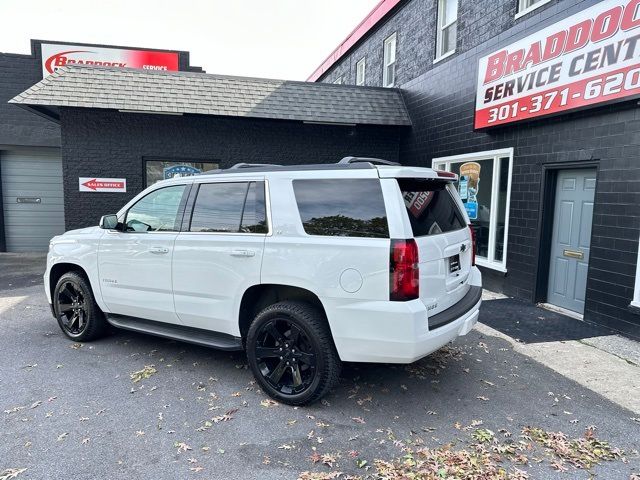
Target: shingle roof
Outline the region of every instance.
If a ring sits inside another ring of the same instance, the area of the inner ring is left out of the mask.
[[[70,107],[128,110],[156,113],[180,113],[339,123],[390,125],[411,125],[400,90],[304,82],[226,76],[187,72],[163,72],[90,66],[62,67],[9,102],[25,106]]]

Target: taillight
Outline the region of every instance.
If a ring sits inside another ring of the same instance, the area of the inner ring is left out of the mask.
[[[472,266],[476,266],[476,235],[472,225],[469,225],[470,232],[471,236],[471,241]]]
[[[414,239],[400,240],[391,240],[390,261],[390,301],[405,301],[419,298],[419,277],[418,254],[418,248]]]

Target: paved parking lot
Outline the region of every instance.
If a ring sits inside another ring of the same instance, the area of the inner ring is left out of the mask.
[[[389,479],[403,469],[430,469],[438,476],[443,464],[433,470],[435,456],[460,463],[460,472],[472,471],[470,456],[476,455],[489,478],[501,478],[500,467],[514,478],[525,478],[524,471],[532,478],[589,478],[589,473],[575,467],[593,455],[608,454],[613,458],[590,469],[601,479],[628,479],[639,472],[640,422],[638,416],[517,352],[508,341],[475,331],[430,358],[408,366],[346,364],[341,385],[323,402],[303,409],[274,404],[256,387],[240,353],[230,354],[128,332],[117,332],[95,343],[77,344],[66,339],[51,318],[41,285],[0,290],[0,472],[21,479],[66,478],[153,479],[275,478],[338,478],[337,474]],[[589,426],[588,435],[607,442],[615,451],[589,440],[571,444],[548,432],[563,432],[570,439],[582,437]]]

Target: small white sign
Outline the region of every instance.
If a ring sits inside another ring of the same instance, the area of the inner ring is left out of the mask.
[[[109,178],[87,177],[79,177],[79,191],[90,192],[114,192],[119,193],[126,192],[126,179],[122,178]]]

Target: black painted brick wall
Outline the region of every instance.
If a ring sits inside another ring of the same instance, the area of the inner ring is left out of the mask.
[[[62,148],[66,229],[77,228],[96,224],[101,215],[118,211],[126,202],[144,188],[143,158],[211,160],[219,163],[223,169],[239,162],[288,164],[313,163],[334,163],[346,156],[374,156],[398,161],[400,129],[393,127],[359,126],[355,127],[304,124],[300,122],[239,119],[202,116],[177,116],[133,114],[83,109],[63,109],[61,118],[62,130]],[[123,177],[127,179],[127,193],[105,193],[79,192],[78,177]]]
[[[0,53],[0,145],[43,146],[60,146],[60,130],[58,125],[12,104],[6,103],[12,98],[30,87],[42,79],[42,72],[40,59],[32,56]]]
[[[601,323],[640,337],[640,316],[630,312],[628,307],[633,296],[640,227],[640,110],[634,101],[489,130],[483,133],[473,131],[473,121],[478,59],[533,32],[597,3],[593,0],[556,0],[519,19],[515,18],[517,0],[459,0],[459,29],[456,54],[434,65],[432,61],[435,49],[435,0],[409,0],[325,75],[322,81],[331,81],[338,75],[344,75],[348,83],[355,83],[355,62],[367,53],[368,85],[381,85],[382,40],[394,31],[398,31],[397,77],[414,124],[401,142],[400,158],[402,163],[430,166],[433,158],[509,147],[514,147],[514,161],[506,276],[483,268],[485,285],[518,297],[534,300],[538,253],[538,240],[543,164],[600,160],[594,212],[585,319]]]

